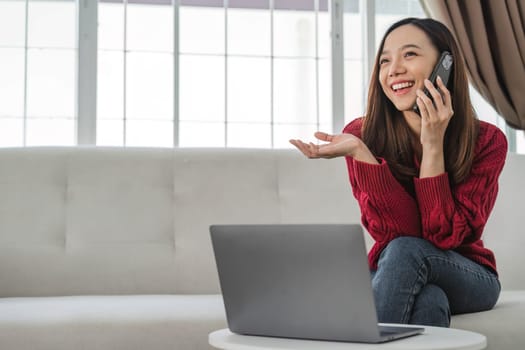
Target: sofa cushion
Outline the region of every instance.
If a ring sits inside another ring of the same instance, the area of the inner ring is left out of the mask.
[[[525,291],[503,291],[496,305],[493,310],[483,312],[459,315],[452,316],[451,327],[473,331],[486,335],[488,344],[487,350],[514,349],[525,349],[525,340],[523,334],[523,324],[525,312]]]
[[[47,349],[59,350],[64,349],[124,349],[128,350],[183,349],[209,349],[207,334],[214,330],[226,327],[223,303],[220,295],[145,295],[141,296],[89,296],[30,298],[0,298],[0,343],[2,349],[32,350]]]

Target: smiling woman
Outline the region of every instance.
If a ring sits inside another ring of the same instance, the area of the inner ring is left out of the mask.
[[[432,19],[407,18],[393,24],[387,31],[379,47],[370,83],[366,115],[349,123],[340,135],[316,133],[317,138],[328,143],[321,145],[291,139],[292,144],[310,158],[345,157],[352,189],[361,209],[362,223],[376,242],[368,254],[379,321],[387,323],[408,323],[449,327],[451,314],[474,312],[491,309],[498,299],[500,288],[494,254],[484,246],[481,237],[498,192],[498,179],[506,159],[507,143],[504,134],[496,127],[475,117],[468,93],[468,82],[463,58],[452,35],[444,25]],[[444,51],[450,52],[454,58],[449,88],[439,78],[435,87],[428,79],[440,55]],[[420,116],[412,109],[415,102],[419,106]],[[423,94],[424,87],[429,91],[430,96]]]

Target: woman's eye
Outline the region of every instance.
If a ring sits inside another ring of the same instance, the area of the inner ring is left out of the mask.
[[[405,53],[405,57],[415,56],[417,54],[414,52],[410,51]]]
[[[380,59],[379,64],[381,65],[388,62],[388,59],[382,58],[384,59]]]

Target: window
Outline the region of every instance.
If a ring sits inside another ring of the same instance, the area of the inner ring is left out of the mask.
[[[340,131],[340,125],[363,114],[368,83],[367,67],[384,30],[394,21],[407,16],[424,17],[418,0],[108,0],[84,2],[78,9],[75,0],[0,0],[0,131],[0,147],[34,145],[73,145],[79,143],[77,135],[88,129],[82,122],[87,117],[94,129],[85,138],[88,144],[121,146],[188,147],[240,147],[273,148],[289,147],[288,138],[311,138],[315,130]],[[330,6],[336,2],[342,6],[344,44],[340,61],[333,60]],[[516,135],[517,149],[525,153],[525,138],[506,127],[499,116],[473,91],[474,102],[480,117],[496,123],[511,136]],[[96,39],[94,46],[86,45],[86,36],[76,34],[79,29],[87,28],[88,36]],[[341,83],[332,94],[332,69]],[[87,49],[95,59],[80,60]],[[94,6],[93,15],[87,13],[86,6]],[[86,17],[91,24],[83,28]],[[84,108],[81,101],[94,108]]]
[[[216,146],[221,147],[287,147],[290,136],[305,137],[321,127],[330,128],[331,118],[329,92],[329,21],[327,1],[301,0],[236,0],[191,0],[181,1],[178,11],[178,27],[179,33],[178,52],[174,51],[174,8],[170,1],[100,1],[99,12],[97,145],[168,146],[175,144],[184,147]],[[173,103],[175,78],[178,86],[177,106]]]

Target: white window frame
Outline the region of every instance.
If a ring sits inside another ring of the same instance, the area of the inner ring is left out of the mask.
[[[97,89],[97,40],[98,32],[97,28],[98,18],[98,0],[77,0],[77,44],[78,44],[76,68],[76,81],[77,87],[75,109],[76,107],[76,140],[78,145],[96,145]]]

